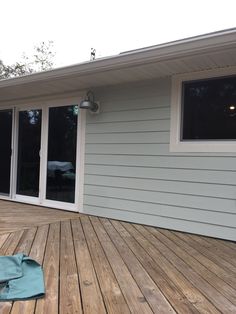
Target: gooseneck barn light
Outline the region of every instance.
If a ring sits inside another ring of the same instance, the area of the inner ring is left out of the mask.
[[[79,108],[84,109],[90,110],[93,113],[98,113],[99,111],[99,105],[98,103],[94,101],[94,95],[92,91],[88,91],[86,95],[85,99],[80,102]]]

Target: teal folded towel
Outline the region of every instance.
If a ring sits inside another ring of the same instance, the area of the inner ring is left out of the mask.
[[[0,256],[0,301],[21,300],[25,300],[41,298],[45,295],[45,289],[44,284],[43,271],[41,265],[34,260],[27,256],[21,253],[11,256]]]

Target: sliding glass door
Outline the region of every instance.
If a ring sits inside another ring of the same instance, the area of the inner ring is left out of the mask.
[[[5,110],[0,110],[0,165],[0,195],[7,196],[11,195],[10,194],[11,171],[11,167],[12,145],[12,129],[13,113],[12,109],[9,109]]]
[[[75,202],[75,192],[76,170],[76,160],[77,138],[77,131],[78,109],[77,105],[54,107],[49,108],[48,131],[47,165],[46,199],[49,200],[53,200],[62,202],[73,203]]]
[[[13,199],[17,201],[47,206],[69,210],[78,210],[79,201],[77,187],[79,187],[78,164],[78,135],[80,135],[78,131],[79,123],[79,114],[78,105],[65,105],[61,100],[59,104],[49,104],[30,106],[19,108],[0,110],[0,143],[1,147],[0,154],[0,198],[4,198]]]
[[[16,194],[28,196],[33,197],[39,197],[39,185],[40,163],[40,155],[41,135],[42,109],[34,109],[30,110],[19,111],[18,122],[18,144],[17,177]]]

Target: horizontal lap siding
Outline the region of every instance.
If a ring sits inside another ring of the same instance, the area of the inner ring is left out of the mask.
[[[236,158],[235,154],[179,153],[169,153],[170,122],[170,79],[163,79],[149,84],[124,86],[96,91],[96,98],[100,101],[102,110],[99,115],[87,115],[86,129],[84,205],[84,212],[114,218],[179,230],[236,240]]]

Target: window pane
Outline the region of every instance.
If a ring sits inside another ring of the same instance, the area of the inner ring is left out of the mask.
[[[49,122],[48,145],[47,181],[46,198],[52,200],[74,203],[75,197],[75,181],[76,159],[77,126],[78,114],[78,105],[71,105],[73,106],[54,107],[49,109]]]
[[[206,80],[202,80],[191,82],[183,82],[183,110],[182,133],[182,140],[236,140],[236,134],[236,76],[226,77]]]
[[[39,180],[40,158],[39,154],[40,150],[41,136],[41,110],[29,110],[25,111],[19,111],[19,125],[18,148],[18,161],[17,184],[17,194],[25,195],[29,196],[38,197],[39,191]]]
[[[12,110],[4,110],[0,111],[0,142],[1,146],[0,161],[0,174],[1,172],[0,181],[0,193],[9,195],[10,189],[10,182],[11,160],[11,152],[12,130]]]

